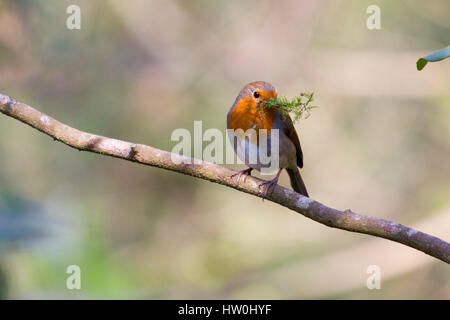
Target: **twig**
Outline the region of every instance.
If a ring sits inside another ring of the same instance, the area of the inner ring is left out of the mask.
[[[16,101],[8,96],[0,94],[0,112],[21,121],[59,141],[78,150],[97,153],[181,173],[227,186],[262,198],[263,194],[259,186],[261,180],[250,176],[236,187],[236,180],[230,176],[235,172],[227,168],[203,161],[194,164],[177,164],[183,161],[172,161],[177,159],[181,160],[182,156],[177,155],[142,144],[136,144],[84,132],[68,126],[25,104]],[[391,240],[421,251],[450,264],[450,244],[438,238],[400,224],[386,220],[358,214],[349,210],[343,211],[336,210],[281,186],[277,186],[272,194],[268,195],[267,199],[301,214],[315,221],[331,227],[375,236]]]

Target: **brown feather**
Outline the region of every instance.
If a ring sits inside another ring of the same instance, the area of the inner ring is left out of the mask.
[[[296,131],[292,121],[289,115],[285,115],[287,116],[283,119],[285,126],[284,132],[294,144],[296,149],[297,159],[297,165],[301,168],[303,168],[303,155],[298,135]]]

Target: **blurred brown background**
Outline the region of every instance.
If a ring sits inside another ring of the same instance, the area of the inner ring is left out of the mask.
[[[193,120],[203,120],[203,127],[225,129],[226,114],[242,86],[251,81],[264,80],[273,83],[281,94],[291,97],[305,91],[314,91],[319,108],[297,125],[305,156],[304,178],[312,198],[335,208],[347,209],[409,225],[449,241],[450,221],[450,61],[431,63],[419,73],[414,66],[418,58],[449,45],[449,1],[219,1],[145,0],[123,1],[0,0],[0,92],[11,96],[81,130],[170,150],[174,146],[169,137],[175,128],[193,129]],[[10,118],[0,115],[0,295],[5,298],[240,298],[291,299],[304,298],[381,299],[450,298],[450,269],[446,264],[407,247],[389,241],[325,227],[277,205],[213,184],[170,172],[73,150]],[[66,267],[75,263],[81,267],[82,290],[66,290]],[[81,30],[66,29],[67,8],[71,3],[81,6]],[[382,277],[382,290],[366,289],[367,266],[379,265]],[[366,8],[373,3],[381,8],[381,30],[368,30]],[[287,175],[283,173],[280,184],[289,186]]]

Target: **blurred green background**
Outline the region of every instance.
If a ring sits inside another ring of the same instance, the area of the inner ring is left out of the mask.
[[[416,60],[450,44],[449,0],[416,1],[219,1],[145,0],[123,1],[0,0],[0,91],[80,130],[171,150],[170,135],[175,128],[193,129],[193,120],[203,120],[203,127],[225,129],[226,115],[240,89],[249,81],[264,80],[273,83],[281,94],[291,97],[305,91],[314,91],[319,108],[297,125],[305,156],[305,166],[302,173],[312,198],[333,207],[352,210],[409,225],[450,241],[450,62],[431,63],[421,72],[416,71]],[[290,299],[305,298],[380,299],[450,298],[450,269],[446,264],[407,247],[389,241],[325,227],[270,202],[191,177],[71,149],[13,119],[0,114],[0,297],[5,298],[101,298],[150,299],[243,298]],[[73,264],[81,266],[81,290],[66,290],[66,267]],[[74,3],[81,7],[81,30],[66,29],[67,7]],[[374,4],[381,8],[381,30],[367,30],[367,6]],[[367,290],[368,265],[379,265],[382,277],[381,290]],[[287,175],[282,173],[281,184],[289,186]]]

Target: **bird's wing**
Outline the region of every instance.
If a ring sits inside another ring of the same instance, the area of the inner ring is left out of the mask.
[[[289,139],[294,143],[296,149],[297,161],[297,165],[301,168],[303,168],[303,155],[299,138],[296,131],[291,118],[289,115],[285,115],[287,116],[283,119],[284,127],[284,132]]]

